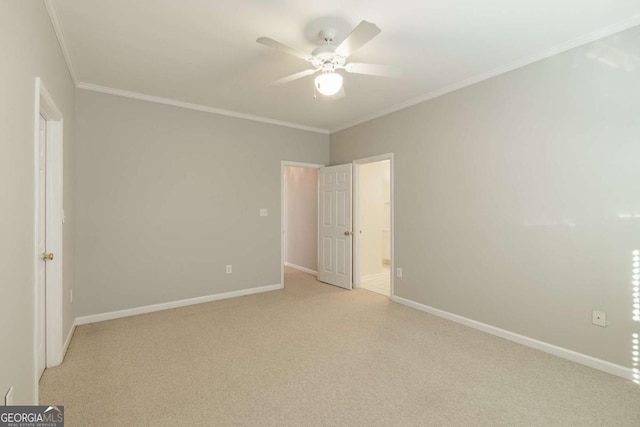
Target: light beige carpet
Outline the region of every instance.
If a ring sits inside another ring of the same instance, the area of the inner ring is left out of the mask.
[[[284,290],[226,300],[77,327],[63,365],[45,371],[40,384],[41,404],[64,404],[67,426],[358,426],[640,426],[640,388],[631,382],[390,302],[388,298],[365,290],[347,291],[319,283],[313,277],[294,270],[287,270]]]

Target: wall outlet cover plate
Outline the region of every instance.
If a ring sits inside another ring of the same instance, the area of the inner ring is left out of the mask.
[[[597,310],[593,310],[592,315],[592,324],[603,327],[606,327],[606,312],[604,311]]]

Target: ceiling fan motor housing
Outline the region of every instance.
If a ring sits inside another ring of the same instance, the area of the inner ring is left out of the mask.
[[[313,50],[312,55],[313,57],[311,61],[314,66],[321,68],[329,64],[333,65],[334,69],[336,67],[343,66],[346,60],[347,59],[335,53],[336,46],[326,45],[317,48]]]
[[[322,30],[321,30],[319,34],[322,39],[328,43],[332,42],[334,39],[337,32],[336,28],[330,27],[329,27]]]

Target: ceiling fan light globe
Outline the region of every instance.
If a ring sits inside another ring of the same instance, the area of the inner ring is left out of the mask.
[[[326,96],[330,96],[334,95],[339,92],[342,87],[343,82],[343,78],[340,74],[333,72],[326,72],[317,76],[314,81],[316,89],[322,94]]]

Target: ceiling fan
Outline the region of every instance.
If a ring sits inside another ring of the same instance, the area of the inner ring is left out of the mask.
[[[339,97],[344,96],[343,77],[336,70],[344,70],[349,73],[388,77],[400,77],[402,71],[395,67],[376,64],[346,62],[348,57],[382,31],[374,24],[363,20],[344,40],[340,45],[331,45],[337,31],[333,28],[326,28],[320,32],[320,36],[327,44],[316,48],[309,54],[266,37],[260,37],[256,41],[261,44],[300,58],[312,64],[315,68],[302,71],[282,78],[271,83],[271,85],[278,85],[287,83],[316,73],[321,72],[314,80],[314,86],[317,91],[326,96],[334,96]]]

